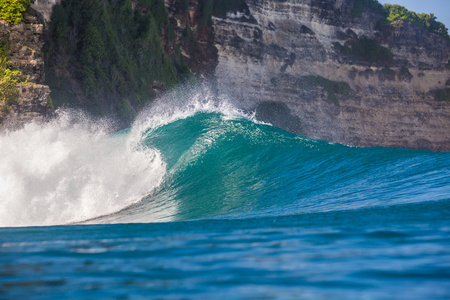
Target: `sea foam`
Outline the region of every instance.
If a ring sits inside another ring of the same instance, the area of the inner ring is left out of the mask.
[[[60,112],[59,117],[52,121],[44,124],[32,123],[19,130],[3,133],[0,137],[0,226],[24,226],[66,224],[80,221],[115,212],[138,201],[161,183],[165,173],[165,164],[157,150],[142,146],[139,142],[124,134],[111,135],[110,126],[105,122],[95,122],[74,113]]]
[[[132,127],[124,133],[113,133],[112,127],[106,120],[94,121],[81,113],[70,110],[60,110],[57,118],[47,123],[31,123],[18,130],[0,133],[0,227],[57,225],[76,223],[115,213],[138,202],[150,194],[163,182],[166,172],[166,165],[159,151],[142,142],[156,129],[178,120],[190,117],[200,112],[218,112],[229,118],[242,117],[254,120],[254,116],[246,114],[224,99],[218,99],[207,89],[180,89],[154,101],[140,113]],[[176,211],[176,203],[154,203],[153,221],[169,221]]]

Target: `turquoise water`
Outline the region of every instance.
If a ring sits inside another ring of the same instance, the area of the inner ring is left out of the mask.
[[[0,170],[0,273],[0,298],[23,299],[103,298],[296,299],[450,299],[450,153],[382,148],[357,148],[299,137],[224,108],[216,109],[194,107],[176,110],[164,115],[154,109],[141,115],[131,129],[111,135],[99,124],[80,124],[60,118],[57,124],[30,126],[21,131],[0,137],[0,149],[16,150],[3,153]],[[30,153],[24,145],[31,145]]]

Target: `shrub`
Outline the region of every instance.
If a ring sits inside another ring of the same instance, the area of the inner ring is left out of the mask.
[[[391,62],[393,58],[392,52],[387,48],[379,44],[376,40],[363,36],[358,39],[347,42],[345,46],[343,46],[337,42],[334,44],[334,48],[341,53],[348,56],[354,60],[358,60],[373,63],[384,63]]]
[[[61,6],[57,5],[53,8],[52,17],[52,22],[50,25],[52,26],[50,30],[53,34],[54,38],[60,40],[58,39],[64,38],[68,25],[68,17],[65,11]]]
[[[0,68],[0,105],[7,106],[16,102],[18,97],[18,84],[21,80],[21,72],[16,70],[11,70],[2,66]],[[4,65],[4,61],[0,61],[0,64]]]
[[[365,7],[376,12],[384,14],[384,9],[382,5],[376,0],[354,0],[354,4],[352,8],[351,13],[352,18],[358,18],[362,16],[362,12],[364,7]]]
[[[411,74],[409,70],[410,69],[405,66],[404,66],[402,67],[401,67],[400,71],[400,75],[403,76],[411,76]]]
[[[48,104],[48,106],[52,109],[54,109],[55,108],[53,104],[53,101],[51,97],[49,97]]]
[[[404,66],[400,68],[398,78],[403,81],[411,81],[413,77],[409,70],[406,66]]]
[[[363,35],[359,40],[350,42],[351,49],[351,53],[359,59],[364,61],[375,62],[388,62],[392,61],[393,55],[391,51],[387,48],[382,46],[377,42],[373,39],[371,39]]]
[[[435,93],[435,100],[438,101],[450,101],[450,88],[445,88],[447,89],[436,90]]]
[[[174,51],[173,60],[174,66],[178,72],[179,75],[181,79],[186,80],[187,80],[192,77],[192,74],[189,68],[189,67],[185,61],[180,49],[178,45],[174,45]]]
[[[393,76],[395,75],[395,71],[387,67],[386,67],[381,70],[382,74],[389,76]]]
[[[211,26],[212,24],[212,20],[211,18],[213,10],[213,0],[200,0],[197,2],[199,2],[201,9],[202,13],[200,21],[200,23],[207,26]]]
[[[23,19],[22,13],[30,6],[30,0],[0,0],[0,19],[6,20],[8,22],[13,25],[21,23]]]
[[[362,2],[360,1],[355,1],[351,11],[351,14],[352,18],[358,18],[362,16]]]
[[[0,48],[0,105],[3,111],[8,111],[8,106],[15,103],[19,95],[18,92],[18,84],[24,81],[22,77],[22,73],[17,70],[12,70],[10,62],[8,59],[8,51],[6,51],[7,45],[3,43]]]
[[[241,9],[247,7],[245,0],[217,0],[213,1],[213,9],[212,14],[215,16],[220,17],[222,18],[226,16],[227,12],[228,12],[235,9]]]
[[[433,14],[424,14],[426,13],[418,14],[409,10],[402,6],[398,5],[385,4],[384,7],[387,13],[387,20],[390,25],[395,27],[399,25],[403,21],[408,21],[421,27],[425,28],[431,32],[438,34],[448,39],[449,39],[448,30],[443,23],[436,21],[437,17]]]
[[[229,11],[236,9],[243,9],[248,8],[247,4],[246,4],[245,0],[198,0],[201,7],[202,15],[200,22],[204,25],[211,26],[212,22],[211,17],[212,15],[217,17],[224,18]]]
[[[327,94],[327,98],[333,101],[336,106],[340,105],[338,100],[336,94],[344,95],[348,95],[350,92],[350,86],[345,82],[340,82],[332,81],[323,77],[319,76],[306,76],[300,84],[301,87],[306,90],[311,90],[313,87],[320,86],[324,89]]]
[[[197,38],[196,40],[195,35],[191,28],[190,28],[188,24],[183,31],[182,34],[182,38],[184,42],[186,42],[196,44],[198,43]]]
[[[165,25],[169,24],[169,21],[168,14],[165,7],[164,0],[138,0],[138,4],[141,6],[150,10],[152,14],[157,26],[158,26],[159,30],[161,30],[162,26]]]

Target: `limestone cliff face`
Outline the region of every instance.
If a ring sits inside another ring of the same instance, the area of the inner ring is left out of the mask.
[[[0,41],[8,45],[9,59],[13,68],[21,71],[23,75],[28,78],[28,83],[18,86],[18,99],[9,105],[2,108],[0,116],[0,125],[5,124],[12,124],[16,127],[33,120],[43,120],[51,116],[53,111],[49,102],[50,90],[48,86],[40,84],[44,82],[44,63],[42,51],[43,41],[43,25],[38,23],[35,10],[29,9],[25,14],[23,23],[16,25],[10,25],[4,21],[0,21]]]
[[[174,43],[170,43],[165,41],[166,52],[172,52],[175,43],[179,47],[183,56],[192,72],[198,76],[209,80],[214,74],[217,63],[217,50],[214,46],[214,32],[212,27],[207,24],[207,18],[202,15],[202,9],[198,0],[189,0],[185,1],[173,0],[165,0],[165,4],[168,12],[171,25],[176,35],[176,39]]]
[[[309,137],[358,146],[381,146],[450,151],[450,101],[435,101],[433,91],[449,87],[450,70],[446,68],[450,52],[449,42],[444,38],[406,22],[395,28],[379,26],[382,16],[364,7],[361,17],[352,17],[353,0],[246,0],[248,8],[229,12],[226,18],[213,18],[219,61],[215,74],[220,85],[220,92],[238,100],[242,108],[257,111],[260,117],[270,121],[275,125]],[[394,60],[387,62],[369,62],[355,59],[343,54],[338,48],[349,42],[363,38],[363,35],[392,50]]]
[[[246,5],[228,13],[225,18],[213,17],[213,27],[211,27],[203,6],[209,1],[191,0],[164,0],[170,24],[162,29],[161,44],[169,57],[176,57],[177,51],[183,56],[188,68],[199,78],[217,79],[220,94],[230,96],[243,109],[256,111],[258,118],[295,133],[318,139],[358,146],[381,146],[450,151],[450,101],[435,101],[435,91],[450,88],[449,40],[407,22],[399,23],[396,28],[380,26],[383,16],[367,8],[363,8],[361,16],[353,16],[354,0],[246,0]],[[39,22],[48,22],[54,5],[61,0],[34,0],[23,24],[12,26],[1,23],[0,39],[7,39],[10,46],[12,65],[29,77],[29,81],[38,84],[44,82],[44,69],[41,49],[43,45],[42,34],[43,27]],[[30,119],[42,119],[51,114],[47,85],[26,86],[20,87],[20,96],[17,106],[11,108],[9,116],[25,122]],[[367,38],[387,48],[393,53],[393,59],[379,61],[356,58],[346,53],[350,44]],[[139,7],[139,1],[132,0],[133,7]],[[4,121],[0,115],[0,124]]]
[[[3,123],[5,124],[6,128],[19,128],[23,125],[31,121],[36,121],[41,122],[47,120],[53,113],[53,109],[51,109],[49,105],[50,89],[47,85],[37,84],[26,84],[19,86],[19,97],[17,102],[9,108],[9,111]]]
[[[29,81],[35,83],[42,83],[44,80],[44,64],[42,52],[43,41],[42,37],[43,31],[43,25],[39,24],[32,24],[23,23],[9,27],[5,32],[9,32],[9,42],[10,60],[13,67],[21,71],[26,77],[27,75]]]

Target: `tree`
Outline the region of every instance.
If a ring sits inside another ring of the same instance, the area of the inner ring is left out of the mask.
[[[8,22],[13,25],[21,23],[23,19],[22,13],[30,6],[30,0],[0,0],[0,19],[6,20]]]
[[[388,13],[387,20],[391,26],[396,26],[403,21],[408,21],[412,23],[425,28],[430,31],[438,34],[448,39],[449,39],[448,30],[443,23],[439,22],[434,14],[428,14],[424,13],[418,14],[409,10],[402,6],[398,5],[385,4],[384,7]]]

